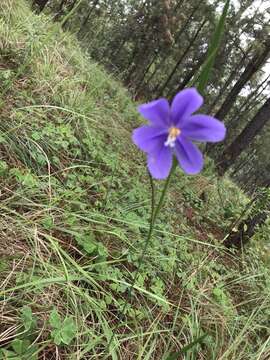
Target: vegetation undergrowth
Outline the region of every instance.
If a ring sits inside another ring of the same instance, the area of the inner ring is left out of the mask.
[[[0,201],[0,284],[0,359],[104,359],[109,356],[104,352],[114,329],[116,334],[110,347],[110,359],[171,359],[170,352],[181,352],[185,346],[200,338],[199,342],[182,356],[186,359],[268,359],[270,352],[269,334],[270,298],[269,272],[253,246],[244,254],[226,252],[221,244],[235,218],[240,215],[248,200],[229,179],[216,179],[210,160],[203,173],[196,177],[183,177],[179,169],[174,180],[165,211],[160,217],[133,294],[123,316],[120,311],[129,295],[128,288],[137,267],[140,251],[148,226],[146,222],[150,208],[149,183],[143,157],[132,144],[130,138],[131,130],[140,124],[135,106],[124,89],[99,66],[82,53],[74,37],[62,31],[49,17],[34,15],[24,1],[9,0],[0,4],[1,97],[0,102],[0,180],[1,184]]]

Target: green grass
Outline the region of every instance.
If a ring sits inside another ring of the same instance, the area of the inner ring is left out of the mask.
[[[147,231],[150,206],[150,184],[146,173],[144,156],[132,144],[130,138],[131,130],[140,124],[135,105],[121,85],[82,52],[73,36],[63,32],[47,17],[33,15],[24,1],[9,0],[0,5],[0,92],[0,185],[0,359],[157,359],[170,360],[169,354],[176,353],[193,342],[193,346],[182,355],[186,360],[208,359],[267,359],[270,353],[269,330],[270,283],[269,272],[253,247],[244,254],[227,254],[222,247],[222,241],[233,220],[241,213],[247,199],[229,179],[219,180],[215,178],[210,160],[201,176],[187,178],[178,170],[139,277],[132,298],[127,293],[137,266],[141,248]],[[116,335],[108,352],[107,345],[114,331]],[[129,304],[123,317],[121,310],[126,299]],[[207,195],[202,201],[202,192]]]

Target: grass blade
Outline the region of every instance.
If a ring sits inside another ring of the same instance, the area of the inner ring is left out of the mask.
[[[199,75],[198,76],[193,83],[197,84],[197,88],[199,92],[203,93],[204,90],[209,79],[215,60],[220,44],[224,30],[225,21],[227,15],[230,2],[230,0],[227,0],[225,4],[220,18],[218,22],[209,46],[209,47],[206,60]]]

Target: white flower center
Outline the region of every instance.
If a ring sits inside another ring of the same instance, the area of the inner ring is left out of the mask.
[[[164,145],[167,146],[171,147],[171,148],[175,147],[175,142],[177,138],[181,133],[181,130],[175,127],[171,127],[169,130],[169,133],[166,141]]]

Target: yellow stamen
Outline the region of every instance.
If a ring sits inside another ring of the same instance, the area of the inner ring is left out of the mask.
[[[169,130],[168,138],[167,139],[165,143],[163,144],[166,146],[168,146],[172,148],[175,146],[175,142],[177,138],[181,133],[181,131],[180,129],[175,127],[171,127]]]
[[[171,127],[169,130],[169,137],[171,140],[175,140],[181,133],[181,130],[175,127]]]

